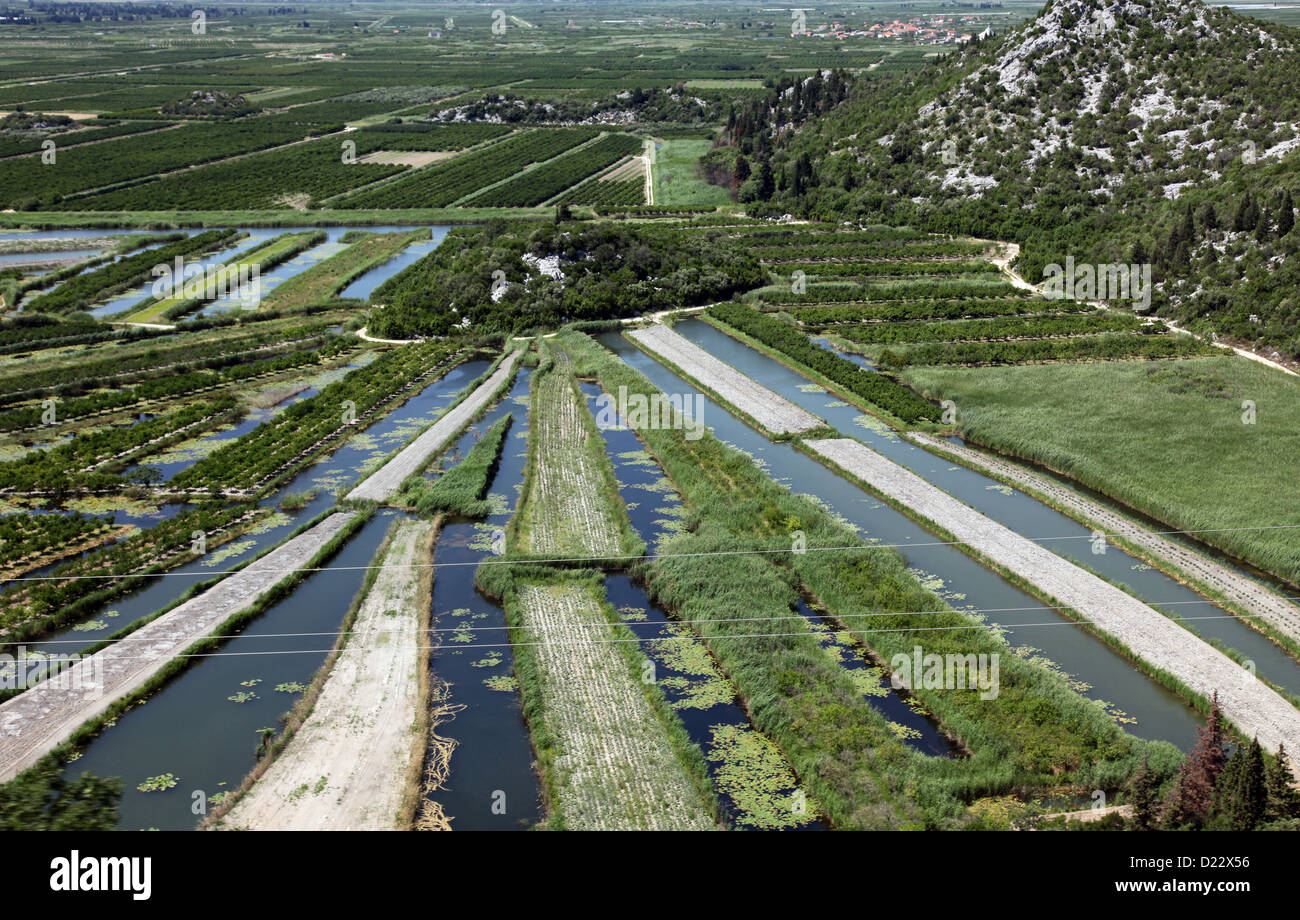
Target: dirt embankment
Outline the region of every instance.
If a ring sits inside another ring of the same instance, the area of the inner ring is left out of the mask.
[[[1180,543],[1144,528],[1121,514],[1056,481],[997,457],[920,432],[909,432],[907,438],[941,453],[947,453],[972,466],[1044,496],[1076,518],[1109,535],[1115,535],[1165,563],[1184,579],[1205,585],[1282,632],[1300,640],[1300,608],[1258,582]]]
[[[427,561],[430,522],[406,521],[397,525],[380,571],[360,607],[347,642],[326,679],[311,712],[284,749],[227,814],[216,822],[219,829],[295,830],[396,830],[405,828],[403,789],[414,759],[422,757],[420,674],[424,659],[419,598],[421,579],[413,566]]]
[[[714,392],[728,403],[750,416],[765,429],[776,434],[792,434],[810,431],[825,426],[825,422],[744,375],[666,326],[655,325],[627,333],[641,346],[679,368],[702,386]]]
[[[248,609],[276,585],[292,576],[295,570],[307,565],[356,515],[348,512],[333,514],[246,567],[118,641],[0,705],[0,782],[7,781],[39,760],[89,720],[104,712],[113,702],[142,687],[164,665],[240,611]]]
[[[367,499],[382,503],[398,491],[403,481],[418,470],[428,459],[456,435],[477,413],[514,371],[522,350],[516,350],[500,363],[496,371],[472,393],[444,415],[346,496],[348,500]]]
[[[915,474],[853,439],[806,440],[808,447],[875,490],[949,532],[954,539],[974,549],[992,563],[1027,580],[1059,605],[1098,627],[1152,667],[1165,671],[1205,698],[1217,691],[1223,712],[1247,738],[1253,736],[1271,752],[1284,742],[1294,751],[1300,743],[1300,712],[1248,670],[1174,621],[1111,584],[967,506]]]

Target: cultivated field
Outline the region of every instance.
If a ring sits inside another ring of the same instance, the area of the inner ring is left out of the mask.
[[[537,663],[537,690],[541,694],[545,730],[553,745],[554,807],[568,830],[703,830],[715,825],[692,782],[666,738],[663,728],[626,660],[607,641],[613,634],[590,587],[577,584],[528,584],[519,589],[517,618],[522,627],[518,633]]]

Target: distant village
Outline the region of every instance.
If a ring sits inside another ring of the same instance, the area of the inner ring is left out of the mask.
[[[887,23],[879,21],[857,28],[838,22],[816,26],[794,35],[837,38],[866,37],[911,42],[917,44],[948,44],[969,42],[973,36],[971,24],[979,21],[978,17],[970,15],[960,16],[940,16],[918,17],[902,21],[896,19]],[[978,35],[982,39],[992,35],[992,28],[987,28]]]

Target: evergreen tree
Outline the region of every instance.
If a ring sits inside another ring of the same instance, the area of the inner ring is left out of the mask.
[[[1209,816],[1213,803],[1216,782],[1226,763],[1225,734],[1216,690],[1211,701],[1211,708],[1205,724],[1198,731],[1197,741],[1180,770],[1173,792],[1162,816],[1162,824],[1167,830],[1185,827],[1201,828]]]
[[[1300,791],[1292,787],[1295,780],[1284,745],[1280,745],[1276,756],[1266,769],[1266,783],[1267,799],[1266,820],[1273,821],[1300,818]]]
[[[1159,782],[1149,765],[1149,755],[1145,755],[1141,770],[1130,780],[1129,793],[1132,806],[1132,822],[1136,829],[1145,831],[1156,830],[1158,825]]]
[[[1214,799],[1216,816],[1227,829],[1243,831],[1253,830],[1264,818],[1267,801],[1265,767],[1262,749],[1255,738],[1250,745],[1238,747],[1217,779]]]
[[[1295,224],[1294,211],[1294,205],[1290,191],[1286,190],[1283,194],[1278,210],[1277,221],[1277,236],[1284,237],[1290,233]]]

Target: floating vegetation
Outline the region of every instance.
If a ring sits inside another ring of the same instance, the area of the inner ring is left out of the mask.
[[[292,693],[299,693],[303,692],[307,689],[306,685],[300,682],[292,681],[294,682],[284,682],[276,685],[275,692]]]
[[[206,567],[214,567],[233,557],[240,555],[256,546],[256,541],[249,539],[232,541],[207,554],[202,561],[202,565]]]
[[[922,733],[917,729],[892,721],[888,723],[889,730],[898,738],[902,740],[920,739]]]
[[[475,668],[486,668],[497,667],[502,663],[503,659],[500,653],[495,651],[476,661],[471,663],[471,666]]]
[[[77,632],[91,632],[105,629],[109,625],[103,620],[97,619],[93,619],[72,627],[72,631]]]
[[[652,654],[667,667],[680,673],[659,679],[661,685],[676,691],[676,698],[670,702],[674,709],[689,709],[706,710],[718,705],[732,702],[735,698],[735,689],[717,667],[703,642],[698,640],[688,628],[675,624],[667,624],[660,630],[660,634],[673,640],[687,640],[656,643]]]
[[[641,608],[633,606],[621,606],[616,609],[621,618],[627,621],[640,622],[645,621],[648,617],[647,611]]]
[[[173,773],[165,773],[147,779],[136,787],[138,791],[144,792],[163,791],[173,788],[178,784],[178,779]]]
[[[242,691],[226,698],[230,701],[242,704],[259,698],[253,691]]]
[[[250,679],[245,681],[241,681],[240,685],[244,687],[248,687],[250,688],[262,682],[262,679],[258,678]]]
[[[993,483],[985,487],[985,491],[991,491],[996,492],[1008,496],[1014,495],[1015,491],[1013,488],[1007,485],[999,483]]]
[[[519,686],[517,677],[512,674],[507,674],[503,675],[495,675],[488,677],[483,680],[483,684],[491,690],[505,692],[513,692],[517,691]]]
[[[846,408],[851,405],[847,402],[836,400],[824,404],[824,408]]]
[[[854,422],[856,425],[873,433],[893,439],[897,439],[897,434],[889,425],[875,416],[863,414],[855,417]]]
[[[805,393],[822,393],[826,392],[826,389],[814,383],[804,383],[796,386],[798,390]]]
[[[801,826],[815,820],[819,807],[799,789],[796,778],[787,766],[778,748],[765,736],[745,726],[719,725],[712,727],[712,742],[707,755],[709,760],[720,764],[713,777],[716,788],[730,797],[737,808],[736,824],[746,827],[758,829],[783,829]]]

